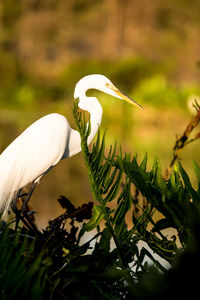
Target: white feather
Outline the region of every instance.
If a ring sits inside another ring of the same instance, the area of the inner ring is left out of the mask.
[[[15,196],[16,192],[31,182],[38,182],[41,177],[46,173],[62,159],[72,156],[81,151],[81,139],[78,131],[71,129],[70,125],[65,117],[59,114],[54,113],[43,117],[35,122],[29,127],[6,148],[0,156],[0,211],[6,212]],[[90,113],[91,131],[88,140],[88,145],[95,135],[100,125],[102,116],[102,108],[96,97],[87,97],[86,93],[88,89],[97,89],[113,96],[130,102],[130,98],[122,94],[117,88],[113,86],[109,79],[102,75],[88,75],[81,79],[76,85],[74,93],[74,97],[79,99],[79,108],[86,110]]]
[[[71,129],[68,122],[64,116],[57,114],[50,114],[34,122],[34,123],[29,127],[8,146],[0,156],[0,205],[2,210],[7,210],[16,192],[21,188],[31,182],[36,181],[50,168],[57,164],[61,159],[65,151],[68,144],[67,143]]]

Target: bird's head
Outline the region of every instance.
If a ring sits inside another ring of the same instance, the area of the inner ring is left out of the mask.
[[[137,105],[141,108],[143,107],[123,93],[116,87],[112,84],[112,83],[106,76],[98,74],[91,74],[93,75],[88,75],[82,78],[76,85],[74,93],[74,97],[75,99],[80,98],[86,94],[87,90],[92,89],[96,89],[105,93],[124,100],[131,104]]]

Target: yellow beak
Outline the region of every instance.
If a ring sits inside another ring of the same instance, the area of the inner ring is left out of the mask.
[[[110,85],[107,85],[115,94],[118,98],[122,99],[129,103],[133,105],[135,105],[141,108],[142,110],[143,108],[143,107],[135,101],[123,93],[117,88],[113,85],[109,84]]]

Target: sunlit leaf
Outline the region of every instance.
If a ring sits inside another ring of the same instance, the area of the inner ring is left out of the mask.
[[[193,160],[193,165],[194,169],[198,182],[198,189],[200,192],[200,168],[198,164],[194,161]]]
[[[92,230],[99,225],[99,224],[104,217],[105,215],[103,210],[101,206],[94,205],[93,210],[92,216],[90,220],[87,224],[84,225],[84,229],[87,231],[91,231]]]
[[[179,169],[183,180],[185,185],[186,190],[187,190],[190,195],[190,196],[193,200],[194,201],[198,202],[200,201],[200,197],[197,193],[193,188],[188,175],[182,166],[180,162],[178,163],[179,165]]]
[[[144,156],[144,157],[140,165],[140,168],[144,170],[145,171],[146,171],[147,165],[148,156],[146,152]]]

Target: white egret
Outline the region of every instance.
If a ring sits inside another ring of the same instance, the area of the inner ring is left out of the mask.
[[[78,131],[71,128],[66,118],[62,115],[55,113],[51,113],[41,118],[32,124],[7,147],[0,156],[0,211],[4,213],[8,211],[9,207],[13,201],[17,202],[17,192],[28,184],[34,183],[27,197],[29,199],[35,186],[39,181],[41,177],[57,164],[61,160],[65,158],[70,157],[81,151],[81,139]],[[140,105],[122,93],[113,85],[109,79],[102,75],[97,74],[85,76],[76,85],[74,93],[74,98],[79,100],[78,107],[90,113],[91,131],[88,140],[88,145],[92,140],[100,125],[103,111],[101,106],[96,97],[89,97],[85,95],[88,89],[96,89],[118,98],[123,99],[132,104]]]

